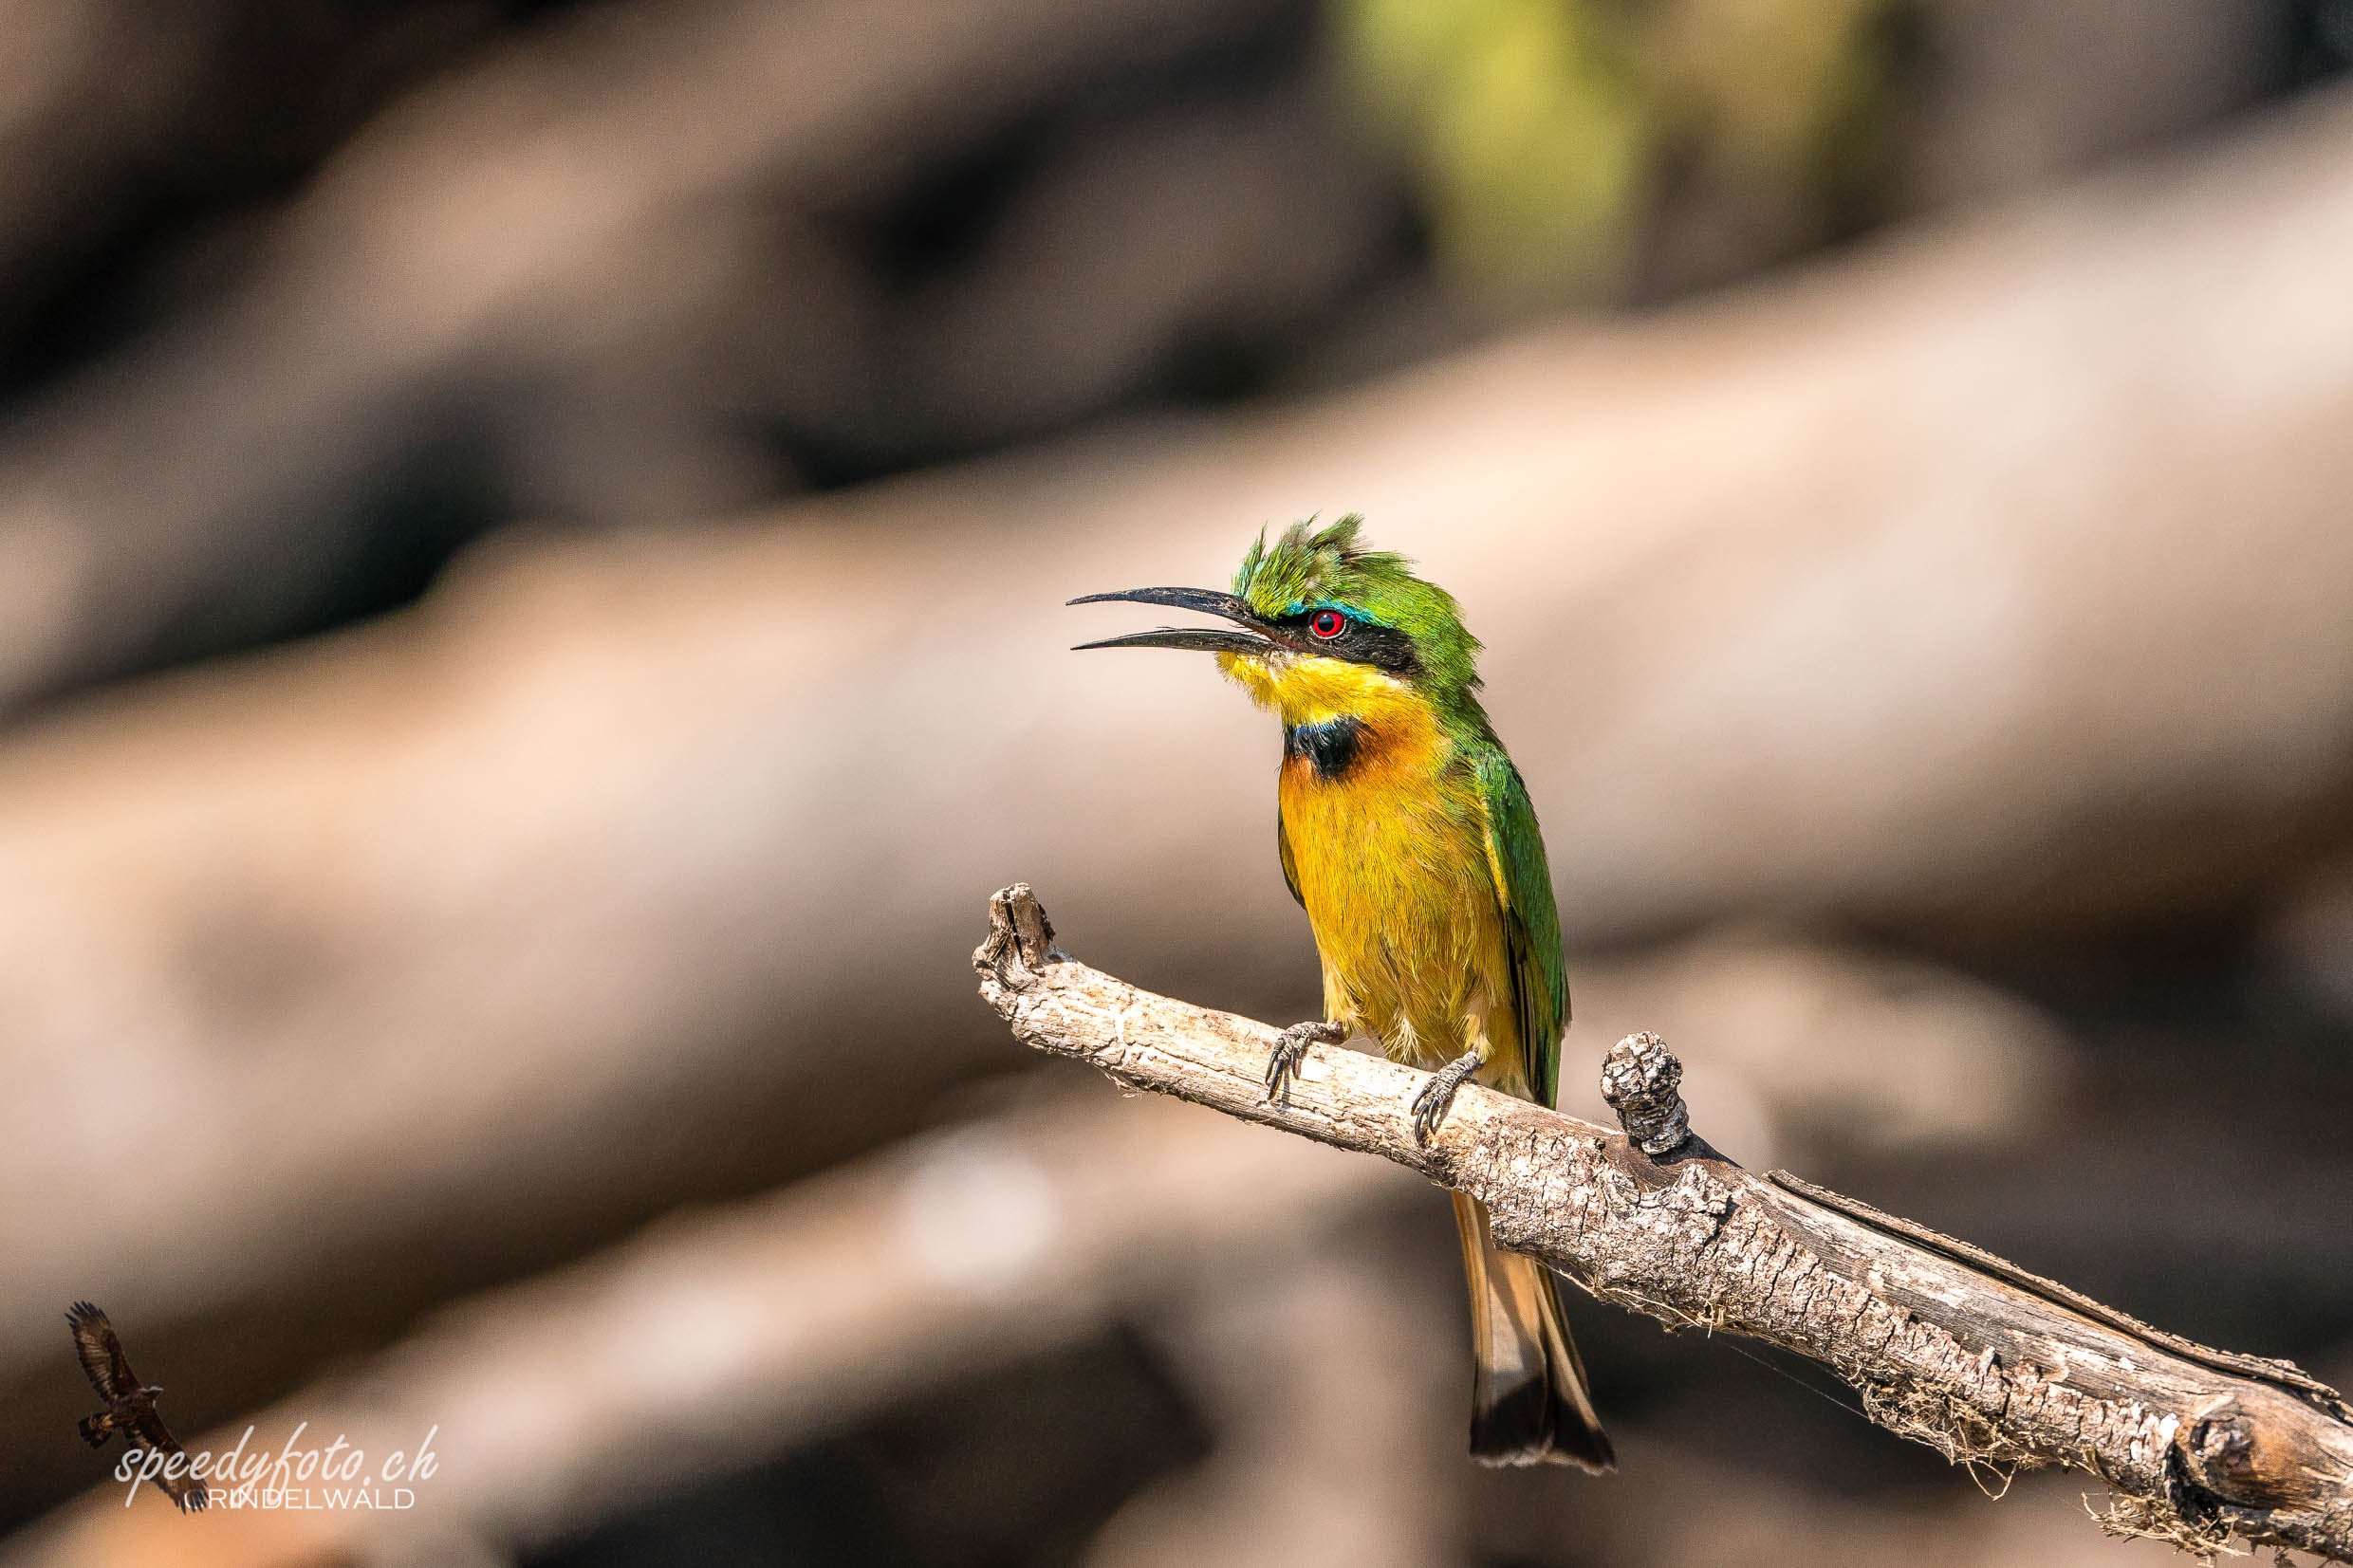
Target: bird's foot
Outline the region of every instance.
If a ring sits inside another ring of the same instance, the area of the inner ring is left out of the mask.
[[[1265,1080],[1268,1099],[1281,1100],[1297,1073],[1309,1046],[1316,1043],[1336,1044],[1345,1041],[1350,1026],[1339,1022],[1310,1021],[1292,1025],[1280,1032],[1272,1049]]]
[[[1474,1051],[1454,1060],[1436,1071],[1428,1082],[1417,1092],[1410,1106],[1417,1144],[1426,1145],[1444,1119],[1461,1084],[1473,1075],[1483,1062],[1480,1054]]]

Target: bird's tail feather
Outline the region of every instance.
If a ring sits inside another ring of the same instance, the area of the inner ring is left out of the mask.
[[[102,1446],[114,1430],[114,1418],[111,1412],[102,1412],[83,1418],[78,1423],[78,1430],[84,1441],[94,1448]]]
[[[1470,1287],[1475,1371],[1470,1448],[1474,1459],[1493,1467],[1564,1463],[1599,1472],[1614,1468],[1614,1451],[1590,1401],[1584,1371],[1563,1316],[1552,1274],[1533,1259],[1498,1250],[1490,1238],[1487,1211],[1477,1201],[1455,1192],[1453,1197]]]

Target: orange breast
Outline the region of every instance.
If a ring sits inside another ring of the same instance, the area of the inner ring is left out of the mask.
[[[1278,784],[1284,826],[1299,885],[1323,961],[1328,1015],[1355,1023],[1381,1040],[1393,1058],[1432,1067],[1483,1043],[1492,1060],[1483,1078],[1514,1088],[1522,1077],[1510,999],[1508,943],[1486,854],[1484,818],[1473,786],[1447,769],[1449,744],[1426,709],[1418,714],[1390,713],[1367,723],[1349,766],[1336,777],[1323,778],[1306,757],[1287,758]]]

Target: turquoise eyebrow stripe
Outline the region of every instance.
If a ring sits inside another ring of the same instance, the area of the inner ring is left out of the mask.
[[[1377,620],[1362,609],[1336,601],[1302,601],[1296,602],[1283,613],[1288,617],[1304,614],[1311,610],[1332,610],[1360,624],[1367,626],[1385,627],[1386,623]]]

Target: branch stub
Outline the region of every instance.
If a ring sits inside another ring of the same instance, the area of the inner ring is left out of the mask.
[[[1617,1115],[1627,1138],[1645,1154],[1656,1157],[1674,1152],[1690,1138],[1687,1107],[1678,1091],[1683,1067],[1658,1035],[1644,1032],[1625,1037],[1610,1049],[1601,1072],[1601,1094]]]

